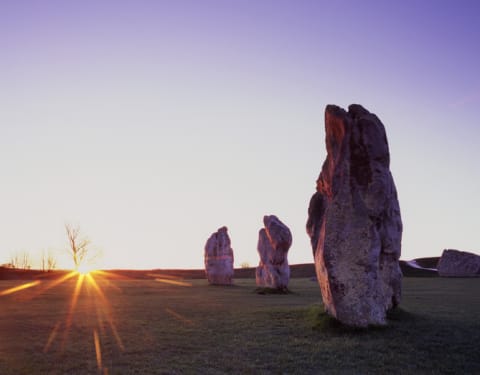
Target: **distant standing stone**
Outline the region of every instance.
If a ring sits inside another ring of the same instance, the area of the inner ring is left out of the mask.
[[[206,275],[209,283],[216,285],[231,285],[233,280],[234,272],[233,264],[234,262],[233,250],[231,247],[231,242],[227,232],[228,231],[227,227],[221,227],[217,232],[213,233],[207,241],[205,247],[204,258]]]
[[[348,112],[336,105],[327,105],[325,112],[325,122],[327,157],[317,182],[317,192],[312,196],[308,211],[307,232],[310,236],[315,262],[316,271],[326,311],[343,323],[351,326],[386,325],[386,311],[399,304],[401,296],[401,272],[399,264],[401,249],[402,223],[395,185],[389,168],[390,158],[385,128],[377,117],[359,105],[350,105]]]
[[[289,228],[274,215],[264,216],[264,227],[259,232],[259,236],[257,248],[260,258],[259,265],[256,270],[256,282],[257,286],[275,289],[283,289],[287,288],[290,276],[290,270],[287,257],[288,251],[292,243],[292,236]]]
[[[442,254],[437,267],[439,276],[446,277],[480,277],[480,256],[472,253],[451,249],[445,249]]]

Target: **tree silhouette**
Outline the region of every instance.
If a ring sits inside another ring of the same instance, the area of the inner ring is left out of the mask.
[[[42,252],[41,261],[42,271],[46,272],[50,272],[56,268],[56,260],[54,256],[51,252],[51,251],[46,252],[44,249]]]
[[[26,270],[31,268],[31,258],[28,252],[24,251],[20,253],[17,253],[11,257],[10,262],[11,267],[17,269],[22,269]]]
[[[56,261],[55,257],[51,254],[48,254],[47,261],[47,271],[51,271],[55,269],[56,267]]]
[[[65,227],[69,245],[68,252],[72,258],[74,265],[76,271],[85,259],[88,253],[90,242],[87,237],[80,237],[80,231],[78,226],[75,227],[65,223]]]

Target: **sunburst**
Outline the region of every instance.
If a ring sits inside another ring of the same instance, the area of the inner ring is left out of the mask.
[[[122,292],[113,280],[127,280],[132,278],[115,272],[96,270],[86,266],[80,266],[74,271],[63,273],[58,277],[48,280],[42,276],[40,280],[31,281],[0,291],[0,297],[19,294],[16,299],[24,301],[40,297],[47,291],[68,282],[72,285],[64,318],[52,323],[52,327],[43,347],[43,352],[48,353],[58,349],[60,354],[67,350],[70,332],[77,317],[76,313],[81,295],[91,304],[88,313],[92,311],[96,317],[90,332],[85,332],[90,336],[96,359],[96,365],[99,374],[108,374],[109,370],[105,365],[105,359],[103,354],[102,341],[110,335],[121,352],[125,351],[125,346],[117,327],[111,305],[105,291],[105,287]],[[160,283],[178,287],[191,287],[192,283],[186,281],[180,277],[159,273],[147,273],[148,277]],[[183,324],[192,326],[195,322],[171,308],[165,308],[166,313]]]
[[[94,347],[98,372],[108,374],[108,368],[104,366],[104,361],[102,361],[102,354],[101,335],[108,334],[102,322],[106,321],[110,332],[114,338],[119,350],[124,351],[125,347],[118,331],[109,301],[97,280],[98,277],[106,280],[107,277],[115,278],[115,275],[105,271],[96,271],[86,267],[80,267],[75,271],[71,271],[59,277],[49,281],[41,280],[30,281],[17,286],[0,291],[0,297],[6,296],[29,290],[28,294],[23,293],[21,300],[28,300],[39,297],[47,291],[62,284],[71,279],[75,281],[69,302],[67,312],[65,318],[55,322],[53,327],[45,342],[43,349],[44,354],[51,351],[55,342],[59,342],[60,352],[64,351],[74,319],[75,313],[80,295],[86,291],[95,305],[96,323],[93,329],[92,336],[92,343]]]

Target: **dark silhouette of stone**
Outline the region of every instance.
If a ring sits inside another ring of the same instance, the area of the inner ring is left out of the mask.
[[[359,105],[350,105],[348,112],[338,106],[328,105],[325,111],[325,122],[327,157],[317,182],[317,192],[312,196],[308,211],[307,232],[310,236],[315,262],[316,271],[326,311],[341,322],[351,326],[386,325],[386,311],[399,304],[401,296],[401,273],[399,262],[401,247],[402,224],[396,189],[389,167],[390,159],[387,138],[383,124],[377,117]]]
[[[204,258],[206,275],[209,283],[216,285],[231,285],[234,273],[233,263],[234,263],[233,249],[231,247],[231,242],[227,232],[228,231],[227,227],[221,227],[217,232],[213,233],[207,241],[205,247]]]
[[[264,227],[259,232],[259,238],[257,248],[260,258],[259,265],[256,270],[256,282],[257,286],[275,289],[286,289],[290,278],[290,270],[287,257],[288,251],[292,243],[292,236],[288,227],[284,224],[274,215],[264,216]]]
[[[446,277],[480,277],[480,256],[472,253],[451,249],[445,249],[442,254],[437,267],[439,276]]]

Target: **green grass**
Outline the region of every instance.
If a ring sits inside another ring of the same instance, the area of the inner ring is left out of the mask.
[[[339,326],[323,314],[318,285],[307,279],[292,279],[288,288],[292,294],[255,294],[255,280],[239,279],[233,287],[209,287],[205,280],[190,280],[191,286],[174,285],[152,280],[97,280],[108,301],[107,305],[92,286],[83,285],[71,319],[70,330],[65,327],[76,279],[35,295],[48,281],[20,292],[0,297],[0,374],[201,374],[319,374],[383,374],[388,373],[403,374],[471,374],[480,373],[480,279],[404,278],[402,309],[392,314],[388,328],[356,331]],[[94,335],[96,329],[103,371],[98,372]],[[0,281],[0,291],[19,285],[26,281]],[[48,351],[44,352],[45,345],[57,322],[58,330]],[[117,329],[121,344],[115,337],[109,318]]]

